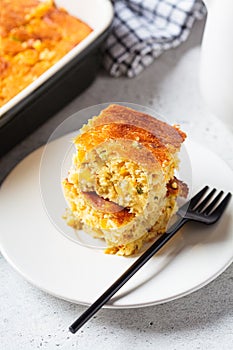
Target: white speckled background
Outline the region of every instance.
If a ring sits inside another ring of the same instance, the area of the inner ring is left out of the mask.
[[[68,327],[73,320],[87,308],[83,306],[75,305],[52,297],[30,285],[10,267],[0,254],[0,349],[7,350],[54,349],[127,349],[159,349],[166,350],[193,349],[230,350],[233,346],[233,266],[231,265],[225,272],[209,285],[190,295],[169,303],[152,307],[124,310],[103,309],[75,335],[68,332]],[[196,22],[188,41],[178,48],[165,53],[141,75],[131,80],[124,78],[114,79],[101,72],[91,87],[0,160],[0,182],[19,160],[46,141],[52,132],[63,120],[76,111],[91,105],[111,101],[126,101],[149,106],[167,117],[170,122],[180,123],[191,139],[203,144],[219,155],[233,168],[233,136],[223,123],[207,111],[200,96],[198,86],[198,68],[200,53],[200,45],[204,22]]]

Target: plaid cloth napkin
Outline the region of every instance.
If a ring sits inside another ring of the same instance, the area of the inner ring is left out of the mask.
[[[111,75],[117,77],[123,75],[133,77],[137,75],[157,57],[164,51],[177,46],[187,39],[194,21],[203,18],[206,12],[205,7],[201,0],[112,0],[115,10],[115,15],[113,25],[113,29],[105,44],[104,51],[104,66]]]

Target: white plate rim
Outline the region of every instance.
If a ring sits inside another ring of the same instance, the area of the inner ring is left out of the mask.
[[[231,265],[233,261],[233,256],[216,274],[212,276],[204,282],[195,287],[188,290],[175,296],[161,300],[152,302],[136,304],[122,305],[107,304],[103,305],[103,308],[110,309],[131,309],[148,307],[162,304],[170,302],[179,299],[195,292],[199,290],[207,285],[213,281],[219,276]],[[54,293],[36,283],[32,280],[17,267],[11,260],[5,251],[1,248],[1,253],[6,260],[13,268],[16,271],[29,283],[42,291],[59,299],[79,305],[89,306],[92,304],[86,302],[70,299],[59,294]]]

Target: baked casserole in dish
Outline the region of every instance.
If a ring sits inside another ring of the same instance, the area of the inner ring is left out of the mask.
[[[0,79],[1,79],[0,102],[0,107],[2,106],[18,93],[35,80],[43,73],[91,33],[92,29],[87,25],[61,8],[57,8],[52,0],[47,0],[43,2],[36,0],[0,0],[1,10],[0,22],[1,34]]]
[[[1,11],[0,22],[1,47],[0,72],[1,77],[0,106],[0,156],[52,115],[59,110],[72,99],[79,95],[92,82],[95,77],[101,62],[101,45],[109,32],[113,18],[113,8],[109,0],[53,0],[24,0],[0,0]]]

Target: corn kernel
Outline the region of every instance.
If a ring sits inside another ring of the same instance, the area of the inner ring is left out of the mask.
[[[173,189],[177,189],[178,188],[178,184],[175,182],[174,181],[171,185],[171,186]]]

